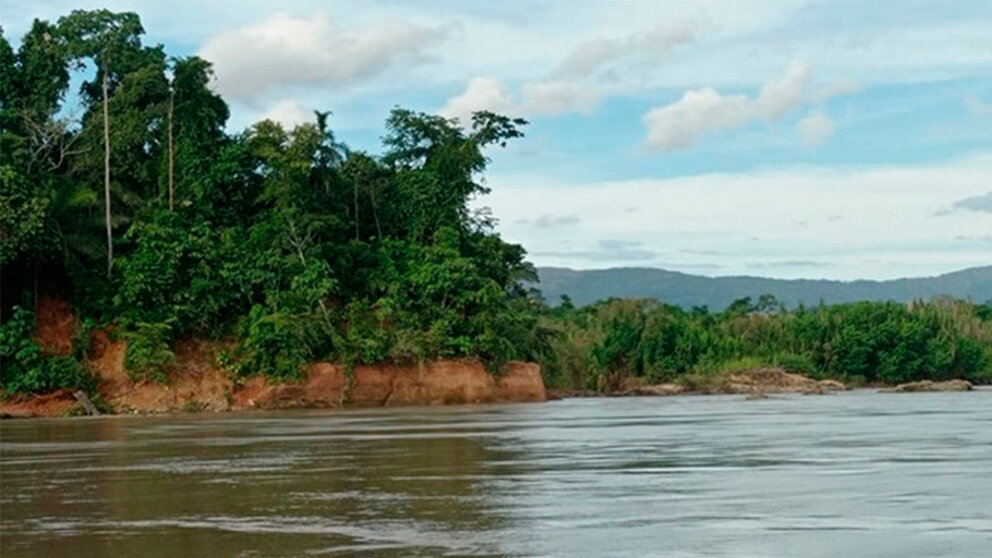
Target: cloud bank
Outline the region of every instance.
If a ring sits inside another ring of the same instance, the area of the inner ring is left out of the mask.
[[[538,116],[547,117],[570,113],[587,113],[593,110],[601,100],[624,83],[657,65],[674,47],[692,40],[696,32],[695,25],[682,24],[665,26],[659,25],[649,29],[611,38],[601,38],[579,42],[545,78],[522,82],[516,99],[505,84],[491,77],[477,77],[470,80],[463,92],[451,98],[440,111],[442,115],[464,119],[473,112],[481,110],[500,111],[531,117]]]
[[[810,66],[803,62],[793,62],[781,78],[764,83],[757,96],[751,97],[744,94],[722,94],[711,86],[686,91],[680,99],[670,104],[653,108],[646,113],[642,120],[647,132],[644,144],[650,150],[669,152],[690,147],[702,136],[721,130],[740,127],[759,121],[776,121],[795,110],[811,99],[824,100],[831,94],[839,94],[850,91],[851,87],[839,87],[835,84],[817,91],[812,91],[812,72]],[[823,141],[833,133],[833,125],[824,115],[815,113],[800,123],[800,131],[804,139],[813,144]]]
[[[988,238],[992,193],[986,193],[992,180],[992,151],[942,163],[897,166],[803,167],[769,169],[738,173],[713,173],[663,179],[645,179],[574,184],[539,175],[491,175],[492,194],[481,201],[503,217],[499,230],[506,240],[526,245],[535,264],[583,268],[628,265],[650,265],[692,271],[719,258],[722,273],[745,273],[761,268],[778,277],[888,278],[936,273],[990,263],[987,242],[962,240]],[[529,225],[547,212],[549,200],[553,200],[556,214],[575,216],[582,224],[559,236]],[[970,211],[954,211],[951,215],[934,216],[933,208],[954,206]],[[601,239],[622,239],[629,243],[605,242]],[[633,205],[640,209],[634,213],[627,210]]]
[[[440,28],[431,28],[403,22],[382,22],[361,28],[344,29],[328,18],[320,17],[305,19],[276,13],[259,23],[220,33],[207,41],[198,54],[214,63],[218,90],[228,98],[256,106],[269,94],[285,88],[300,87],[347,87],[379,75],[391,67],[419,64],[428,59],[428,50],[444,39],[446,32]]]

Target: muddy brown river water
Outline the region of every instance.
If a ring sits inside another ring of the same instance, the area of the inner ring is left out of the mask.
[[[40,557],[471,556],[872,557],[992,557],[992,393],[881,394],[861,391],[830,396],[789,396],[749,402],[737,396],[565,400],[552,403],[332,412],[299,412],[5,421],[0,424],[0,557]]]

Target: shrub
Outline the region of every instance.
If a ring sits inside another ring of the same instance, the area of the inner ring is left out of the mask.
[[[170,347],[173,341],[173,319],[165,322],[155,323],[139,322],[133,330],[125,332],[123,336],[127,341],[127,351],[125,359],[125,368],[132,379],[164,382],[168,381],[167,370],[175,361],[175,356]]]
[[[807,355],[792,353],[779,353],[774,356],[772,360],[774,366],[782,368],[789,372],[794,372],[813,375],[817,372],[816,367],[811,358]]]
[[[273,311],[257,304],[243,321],[240,330],[241,344],[234,350],[231,361],[235,370],[242,375],[261,373],[274,379],[285,380],[299,379],[302,375],[303,367],[313,356],[314,339],[317,327],[312,316],[296,316],[283,311]]]
[[[94,382],[81,363],[73,357],[63,357],[47,355],[41,347],[31,339],[34,326],[34,315],[32,311],[20,306],[15,306],[9,319],[0,326],[0,387],[7,393],[30,393],[50,391],[65,388],[91,390]]]

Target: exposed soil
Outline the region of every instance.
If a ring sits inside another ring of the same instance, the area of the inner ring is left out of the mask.
[[[66,301],[42,294],[37,297],[35,312],[37,319],[37,325],[34,340],[50,354],[61,356],[67,356],[72,354],[78,319],[71,305]]]
[[[472,360],[463,359],[428,362],[422,365],[400,366],[393,365],[361,366],[354,368],[350,382],[344,367],[327,363],[313,363],[307,371],[305,380],[298,383],[274,383],[262,377],[253,377],[233,393],[232,409],[264,409],[302,407],[340,408],[345,407],[415,406],[471,403],[544,401],[547,397],[538,366],[532,363],[514,362],[508,363],[504,372],[497,376],[488,373],[481,364]]]
[[[787,393],[822,394],[847,390],[844,384],[835,380],[815,380],[800,374],[792,373],[780,368],[760,368],[724,374],[717,374],[709,378],[706,384],[689,386],[674,382],[655,384],[644,384],[637,378],[625,378],[618,390],[605,393],[581,390],[553,389],[548,391],[548,399],[583,397],[661,396],[696,394],[744,394],[757,399],[766,394]]]
[[[973,385],[969,382],[965,380],[956,379],[942,382],[935,382],[927,380],[902,384],[890,389],[883,389],[882,392],[897,393],[926,392],[967,391],[973,390]]]
[[[846,389],[844,385],[833,380],[817,381],[800,374],[791,373],[781,368],[764,368],[732,373],[727,376],[725,384],[716,390],[721,393],[752,394],[785,393],[795,393],[818,394],[834,391],[842,391]]]
[[[324,362],[311,363],[301,382],[275,383],[261,376],[236,381],[215,363],[220,344],[196,339],[181,339],[175,346],[176,363],[168,373],[168,382],[132,380],[125,369],[126,341],[114,339],[111,330],[92,331],[86,365],[97,380],[97,401],[114,413],[211,412],[254,409],[321,408],[434,405],[465,403],[543,401],[547,397],[538,365],[511,361],[500,375],[489,374],[479,362],[468,359],[439,361],[409,366],[383,365],[357,367],[350,376],[343,367]],[[57,299],[42,297],[39,301],[37,340],[58,354],[71,354],[78,320],[68,304]],[[71,391],[63,390],[45,395],[0,400],[0,416],[62,416],[79,406]]]
[[[633,395],[652,396],[666,396],[683,394],[689,391],[685,386],[675,383],[664,383],[662,384],[658,384],[641,386],[633,390]]]
[[[321,408],[437,405],[469,403],[541,401],[566,397],[613,396],[665,396],[692,393],[744,394],[757,399],[773,393],[821,394],[847,389],[842,383],[832,380],[819,381],[778,368],[763,368],[718,375],[693,390],[679,383],[645,385],[635,378],[627,378],[616,392],[606,394],[569,390],[546,390],[537,364],[511,361],[500,375],[489,374],[479,362],[468,359],[438,361],[408,366],[389,365],[358,366],[349,375],[343,366],[322,362],[311,363],[300,382],[275,383],[262,376],[235,380],[215,363],[220,344],[196,339],[181,339],[175,346],[176,361],[165,383],[133,380],[125,369],[126,341],[113,339],[112,331],[98,330],[91,332],[86,365],[97,379],[97,397],[104,408],[116,413],[206,412],[258,409]],[[72,354],[78,320],[71,306],[59,298],[43,295],[38,298],[36,311],[38,319],[35,340],[53,354],[65,356]],[[61,416],[78,410],[79,403],[69,389],[46,394],[15,397],[0,401],[0,416]],[[969,382],[954,380],[947,382],[914,382],[886,390],[891,392],[960,391],[971,389]]]
[[[116,412],[136,412],[151,413],[177,411],[223,411],[228,409],[232,383],[225,373],[212,363],[216,347],[208,343],[194,339],[185,339],[178,341],[174,349],[178,363],[168,372],[168,381],[164,383],[152,381],[134,381],[128,375],[124,367],[126,341],[114,340],[104,331],[95,331],[91,336],[91,351],[88,366],[98,377],[97,391],[103,402]]]
[[[48,394],[36,395],[16,396],[7,400],[0,401],[0,418],[25,417],[41,417],[62,416],[66,414],[78,404],[71,390],[59,390]]]

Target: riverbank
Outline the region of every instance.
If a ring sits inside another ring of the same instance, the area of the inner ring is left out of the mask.
[[[744,395],[750,398],[762,398],[769,395],[784,394],[823,395],[858,389],[886,393],[909,393],[970,391],[977,388],[966,380],[955,379],[939,382],[928,381],[912,382],[895,385],[861,385],[851,386],[832,379],[818,380],[780,368],[760,368],[730,372],[720,372],[690,376],[681,381],[655,384],[644,384],[635,378],[628,379],[619,389],[605,392],[551,388],[547,390],[548,400],[595,397],[625,397],[707,395]]]
[[[349,372],[343,366],[322,362],[310,364],[302,380],[294,382],[274,382],[262,376],[235,379],[212,363],[210,344],[189,339],[176,346],[180,364],[170,374],[167,382],[132,381],[123,369],[124,342],[114,341],[101,332],[96,332],[89,367],[97,377],[96,403],[107,414],[207,413],[312,408],[331,409],[449,405],[477,403],[532,402],[577,398],[713,395],[744,395],[748,399],[763,399],[776,394],[826,395],[856,389],[890,393],[972,391],[972,383],[962,380],[916,382],[894,386],[851,387],[835,380],[817,380],[778,368],[765,368],[687,378],[680,383],[645,384],[631,377],[618,390],[605,392],[545,388],[539,367],[535,363],[510,362],[501,374],[492,375],[479,362],[468,359],[435,361],[416,366],[360,366]],[[0,418],[18,418],[74,416],[84,413],[84,405],[70,389],[46,394],[18,396],[0,401]]]
[[[95,383],[88,396],[69,389],[0,399],[0,417],[54,417],[86,414],[95,410],[107,414],[151,414],[319,408],[331,409],[511,402],[532,402],[579,397],[613,397],[739,394],[755,400],[774,394],[828,394],[863,386],[849,386],[836,380],[817,380],[781,367],[761,367],[713,370],[682,375],[674,382],[648,384],[631,375],[607,392],[546,388],[540,365],[512,360],[499,374],[491,374],[479,361],[467,358],[431,361],[416,365],[382,364],[349,368],[327,362],[310,362],[299,381],[278,382],[261,375],[242,377],[222,366],[220,357],[230,344],[191,337],[178,340],[173,349],[175,360],[159,382],[131,374],[126,367],[127,341],[102,328],[88,332],[81,364]],[[76,352],[78,320],[71,305],[61,300],[45,297],[39,300],[35,341],[53,355],[64,357]],[[923,381],[897,385],[867,386],[890,392],[969,391],[973,385],[961,379],[944,382]]]
[[[105,330],[92,331],[85,365],[97,383],[91,399],[102,412],[110,414],[146,414],[188,412],[214,412],[298,408],[338,408],[416,406],[475,403],[545,401],[546,393],[538,364],[513,361],[508,363],[500,374],[490,374],[480,362],[470,359],[442,360],[407,366],[390,365],[358,366],[349,372],[344,366],[323,362],[310,363],[299,382],[274,382],[262,376],[237,377],[217,365],[218,344],[195,339],[185,339],[175,345],[176,363],[170,369],[164,382],[134,380],[125,370],[126,341],[113,339]],[[0,417],[51,417],[83,414],[83,405],[72,390],[59,390],[52,393],[11,397],[0,401]]]

